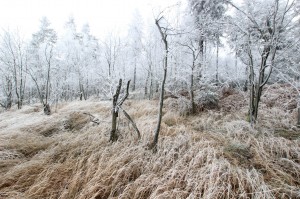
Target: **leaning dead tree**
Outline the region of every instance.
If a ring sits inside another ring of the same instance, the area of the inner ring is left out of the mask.
[[[113,97],[112,119],[112,125],[110,137],[110,141],[114,142],[118,140],[117,123],[117,119],[119,116],[119,110],[121,110],[125,116],[129,121],[130,122],[137,133],[139,140],[141,136],[139,131],[136,125],[133,120],[127,112],[123,109],[122,110],[122,105],[128,97],[129,93],[129,91],[130,79],[127,83],[126,92],[124,96],[119,100],[122,84],[122,79],[119,79],[119,82],[115,93]]]

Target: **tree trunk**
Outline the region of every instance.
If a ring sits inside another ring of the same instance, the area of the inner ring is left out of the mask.
[[[150,82],[149,91],[149,101],[153,96],[153,79],[151,74],[150,78]]]
[[[8,78],[6,78],[7,84],[7,97],[5,105],[5,109],[10,109],[12,105],[12,83],[10,79]]]
[[[136,62],[135,60],[134,71],[133,82],[132,91],[135,91],[136,87]]]
[[[261,58],[260,68],[259,73],[258,81],[254,83],[254,76],[253,61],[251,51],[249,53],[251,70],[250,72],[251,76],[250,80],[251,82],[250,99],[250,108],[249,112],[250,122],[252,126],[257,120],[260,99],[262,94],[262,91],[264,86],[267,82],[269,78],[272,71],[271,68],[266,78],[265,75],[265,70],[267,66],[267,60],[269,56],[270,52],[270,46],[265,46]],[[275,52],[277,51],[274,51],[271,60],[272,64],[275,57]]]
[[[164,98],[164,89],[167,75],[168,61],[168,49],[167,34],[168,33],[164,32],[159,24],[159,20],[156,20],[156,25],[158,28],[160,32],[162,39],[163,40],[165,49],[164,68],[163,78],[161,86],[160,97],[159,106],[158,121],[155,133],[153,142],[149,145],[149,149],[151,149],[155,152],[157,149],[157,144],[160,130],[162,118],[162,114]]]
[[[49,104],[45,104],[44,107],[44,114],[46,115],[50,115],[51,113],[50,105]]]
[[[114,142],[118,140],[117,125],[117,120],[119,112],[119,109],[121,109],[125,116],[130,122],[136,131],[138,135],[139,140],[141,138],[140,133],[136,125],[128,113],[121,107],[122,105],[128,97],[129,93],[130,80],[127,82],[126,93],[120,101],[118,101],[122,84],[122,79],[120,79],[116,91],[115,95],[113,96],[113,100],[112,119],[112,126],[110,138],[110,141]]]
[[[238,61],[238,53],[236,49],[235,54],[235,62],[234,63],[235,67],[236,79],[238,76],[238,69],[237,65]]]
[[[300,107],[298,107],[298,114],[297,121],[297,125],[300,129]]]
[[[219,82],[219,72],[218,74],[219,70],[219,44],[217,40],[217,45],[216,60],[216,83],[218,86]]]
[[[117,128],[117,124],[118,110],[119,112],[117,104],[118,103],[118,99],[119,97],[122,84],[122,78],[121,80],[120,78],[119,83],[117,87],[116,92],[113,97],[113,101],[112,116],[112,127],[110,137],[110,141],[114,142],[118,140]]]
[[[151,76],[151,64],[149,64],[147,76],[145,84],[144,92],[145,98],[147,98],[148,92],[148,88],[149,80]],[[150,88],[150,94],[151,92],[151,86]],[[152,83],[151,81],[150,86]],[[149,97],[150,99],[150,96]]]
[[[300,129],[300,94],[298,97],[298,101],[297,105],[298,109],[297,124],[297,128],[298,126]]]
[[[191,110],[191,111],[193,115],[196,111],[196,109],[194,101],[194,65],[192,68],[190,79],[190,90]]]
[[[147,98],[148,93],[148,89],[149,75],[149,71],[148,74],[146,78],[144,89],[144,98]]]
[[[164,98],[164,90],[165,84],[167,73],[167,68],[165,67],[164,69],[163,82],[162,80],[160,95],[159,106],[158,121],[155,133],[154,139],[152,143],[149,148],[149,149],[153,149],[155,152],[158,140],[161,124],[162,118],[162,114]],[[165,65],[167,64],[167,55],[165,58]]]

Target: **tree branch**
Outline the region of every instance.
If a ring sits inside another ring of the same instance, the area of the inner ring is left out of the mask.
[[[139,140],[141,137],[140,132],[136,125],[130,116],[125,110],[120,107],[119,107],[122,111],[125,116],[130,122],[134,128],[137,133],[138,137]]]
[[[122,106],[122,105],[126,99],[127,99],[129,94],[129,90],[130,82],[131,81],[130,79],[127,83],[126,93],[124,97],[122,98],[118,104],[119,107]]]

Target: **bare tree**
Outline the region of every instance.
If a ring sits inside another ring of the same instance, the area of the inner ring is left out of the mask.
[[[6,68],[11,74],[13,81],[9,83],[13,83],[13,89],[14,89],[17,100],[18,109],[22,109],[21,108],[23,104],[26,81],[27,61],[27,59],[25,43],[20,36],[19,33],[15,34],[11,33],[8,31],[4,31],[4,33],[2,37],[2,43],[0,49],[0,60]]]
[[[104,48],[104,53],[105,61],[107,62],[108,68],[108,75],[110,78],[115,70],[115,65],[120,52],[121,45],[120,40],[119,38],[113,38],[113,36],[111,36],[107,38],[105,42],[103,42]]]
[[[155,151],[156,151],[157,144],[160,130],[162,118],[162,113],[164,100],[165,84],[167,76],[168,62],[168,57],[169,49],[168,42],[167,38],[169,34],[170,28],[166,27],[168,26],[165,27],[159,23],[163,20],[165,20],[163,16],[160,16],[162,14],[162,12],[156,20],[155,18],[155,23],[161,36],[164,46],[164,52],[165,52],[164,56],[163,73],[163,77],[161,85],[160,95],[159,104],[159,109],[157,126],[155,132],[154,138],[152,143],[149,144],[148,149]]]
[[[54,55],[54,46],[57,40],[57,36],[55,31],[50,28],[50,23],[46,17],[41,20],[41,27],[39,31],[35,34],[33,34],[31,54],[32,52],[32,58],[33,56],[31,67],[28,72],[32,79],[36,87],[37,91],[38,97],[44,108],[44,113],[49,116],[51,113],[49,102],[50,94],[50,88],[51,68],[53,67]]]
[[[189,64],[191,70],[190,75],[190,86],[189,90],[191,106],[191,112],[194,114],[196,111],[196,106],[194,100],[194,75],[197,64],[197,61],[201,53],[201,49],[199,45],[190,37],[188,37],[186,42],[182,43],[180,43],[180,45],[186,48],[187,48],[187,50],[183,52],[192,56],[192,59],[191,64]]]

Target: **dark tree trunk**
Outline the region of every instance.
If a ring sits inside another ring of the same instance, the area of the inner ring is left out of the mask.
[[[298,109],[297,122],[297,127],[299,127],[300,129],[300,93],[298,96],[298,101],[297,105]]]
[[[112,127],[110,137],[110,141],[114,142],[118,140],[117,128],[117,124],[118,110],[119,112],[117,104],[120,93],[121,88],[122,84],[122,78],[121,80],[120,78],[119,83],[117,87],[116,92],[113,97],[113,101],[112,116]]]
[[[137,71],[136,66],[136,60],[135,62],[134,71],[133,82],[132,91],[135,91],[136,87],[136,69]]]
[[[149,81],[151,74],[151,64],[149,64],[148,73],[147,74],[144,90],[144,94],[145,98],[147,98],[148,92],[148,87]]]
[[[298,111],[297,121],[297,125],[300,129],[300,108],[299,106]]]
[[[50,115],[51,113],[50,105],[49,104],[45,104],[44,107],[44,114],[46,115]]]
[[[216,85],[220,84],[219,83],[219,44],[217,40],[217,45],[216,60]]]
[[[150,76],[150,80],[149,93],[149,101],[153,96],[153,82],[152,75]]]
[[[271,74],[272,70],[272,67],[270,70],[267,76],[265,78],[265,70],[267,66],[267,60],[270,54],[270,46],[265,46],[261,58],[259,74],[258,81],[254,83],[254,77],[253,60],[252,56],[251,51],[249,51],[250,65],[250,87],[251,85],[250,92],[250,104],[249,117],[251,125],[253,125],[257,121],[259,106],[260,99],[262,94],[263,88],[267,82]],[[272,65],[275,58],[275,50],[272,55],[271,59]]]
[[[140,133],[136,125],[130,116],[126,111],[122,109],[122,105],[128,97],[129,93],[130,79],[127,83],[126,93],[120,101],[118,101],[122,84],[122,79],[120,79],[117,87],[116,92],[113,97],[113,101],[112,118],[112,126],[110,138],[110,141],[114,142],[118,140],[117,123],[117,119],[119,115],[119,110],[121,109],[125,116],[130,122],[136,131],[138,135],[139,140],[141,138]]]
[[[191,104],[191,108],[192,110],[191,111],[193,115],[196,111],[196,108],[194,100],[194,65],[192,68],[190,79],[191,83],[190,81],[190,92]]]

